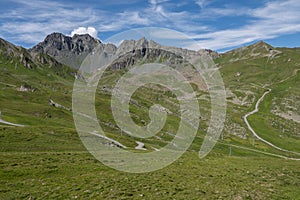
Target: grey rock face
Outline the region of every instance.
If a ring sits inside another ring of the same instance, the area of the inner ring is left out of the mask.
[[[74,68],[79,68],[82,62],[88,54],[92,53],[95,48],[98,48],[101,52],[106,46],[98,40],[94,38],[87,34],[83,35],[75,35],[72,37],[66,36],[60,33],[52,33],[45,38],[45,40],[32,48],[28,50],[32,54],[42,53],[50,55],[58,61],[66,65],[70,66]]]
[[[60,33],[52,33],[46,37],[44,41],[35,46],[29,50],[31,54],[41,53],[50,55],[58,61],[74,68],[79,68],[88,54],[96,54],[103,58],[114,57],[115,59],[111,66],[112,69],[120,69],[127,68],[135,64],[139,61],[147,59],[148,61],[161,62],[167,61],[174,64],[179,62],[180,58],[195,55],[201,55],[205,54],[210,55],[213,57],[218,57],[217,53],[210,50],[203,50],[195,51],[173,47],[163,46],[151,40],[149,41],[144,37],[138,40],[125,40],[117,47],[112,44],[105,44],[87,34],[83,35],[75,35],[72,37],[66,36]]]
[[[27,50],[22,47],[16,46],[0,38],[0,54],[7,58],[12,64],[12,62],[16,62],[19,64],[24,66],[25,67],[30,69],[34,67],[34,58],[29,54]]]

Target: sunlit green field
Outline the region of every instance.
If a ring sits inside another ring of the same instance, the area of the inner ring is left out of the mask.
[[[252,91],[248,99],[255,98],[251,105],[238,105],[231,102],[228,97],[227,113],[224,134],[207,157],[199,159],[198,154],[209,123],[210,115],[209,110],[210,102],[208,92],[196,90],[202,117],[197,135],[189,149],[183,156],[172,164],[160,170],[143,174],[133,174],[117,171],[104,165],[93,157],[84,147],[75,129],[71,110],[50,106],[48,102],[51,99],[67,108],[72,108],[73,70],[66,67],[62,70],[46,66],[29,69],[16,65],[17,62],[1,57],[0,62],[0,103],[1,119],[11,122],[25,125],[25,127],[14,127],[0,123],[0,199],[300,199],[300,161],[288,160],[277,156],[300,158],[296,154],[279,151],[255,139],[247,129],[241,117],[255,108],[254,104],[266,89],[261,86],[271,87],[272,91],[263,102],[258,113],[249,117],[249,121],[255,130],[264,138],[282,148],[299,152],[299,123],[285,119],[271,113],[272,102],[281,103],[285,99],[277,97],[299,97],[299,72],[293,75],[299,61],[298,50],[283,50],[282,58],[267,63],[266,57],[254,59],[247,58],[234,62],[228,60],[239,56],[228,53],[217,59],[225,84],[239,98],[245,98],[245,91]],[[118,141],[127,146],[129,151],[141,152],[135,149],[137,140],[145,143],[146,153],[152,151],[151,147],[161,148],[174,138],[168,132],[176,133],[179,121],[179,109],[178,102],[171,91],[155,86],[141,88],[133,94],[130,106],[130,112],[134,122],[140,125],[149,123],[148,109],[154,104],[160,104],[172,111],[163,129],[155,137],[147,139],[135,138],[122,133],[115,123],[110,106],[110,95],[108,91],[125,71],[109,71],[99,84],[96,97],[96,105],[97,117],[107,136]],[[244,128],[246,139],[233,134],[232,124]],[[16,90],[22,85],[34,88],[34,92],[21,92]],[[293,59],[286,68],[280,68],[289,57]],[[236,72],[242,72],[241,78],[235,77]],[[251,82],[262,87],[253,88]],[[283,128],[290,131],[282,132]]]
[[[5,128],[1,127],[1,146],[0,195],[1,199],[90,199],[216,199],[220,198],[225,199],[296,199],[300,197],[299,189],[300,185],[299,178],[300,174],[299,161],[291,161],[255,153],[233,147],[231,157],[229,157],[229,146],[221,144],[217,145],[210,155],[203,159],[199,159],[196,146],[187,152],[179,159],[168,167],[154,172],[142,174],[131,174],[117,171],[103,165],[89,154],[82,145],[76,133],[67,129],[55,129],[51,131],[44,128],[31,129],[27,128]]]

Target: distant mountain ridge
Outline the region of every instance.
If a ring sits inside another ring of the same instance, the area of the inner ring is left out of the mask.
[[[204,50],[194,51],[180,48],[163,46],[151,40],[149,41],[144,37],[138,40],[124,40],[118,47],[113,44],[105,44],[98,40],[87,34],[83,35],[75,35],[72,37],[64,35],[60,33],[52,33],[46,37],[44,41],[29,49],[29,52],[34,55],[34,54],[41,53],[50,55],[58,61],[64,64],[72,67],[78,69],[85,58],[89,54],[95,52],[99,53],[106,52],[109,54],[119,56],[136,50],[149,49],[156,49],[156,50],[163,49],[167,51],[175,52],[179,52],[181,54],[208,54],[213,57],[217,57],[218,53],[211,50]],[[156,55],[151,55],[154,51],[146,51],[147,57],[153,57],[158,56],[159,52],[155,51],[155,54]]]
[[[22,47],[16,46],[0,38],[0,53],[1,53],[9,57],[17,57],[20,63],[26,67],[31,68],[37,65],[45,65],[56,66],[65,65],[73,68],[78,69],[86,56],[94,52],[101,53],[105,56],[109,55],[111,56],[120,57],[113,64],[112,68],[124,68],[132,66],[137,60],[148,59],[162,59],[177,60],[176,56],[170,54],[187,55],[209,55],[213,58],[226,57],[232,62],[240,60],[245,60],[256,57],[273,57],[281,53],[280,51],[268,44],[262,41],[256,43],[248,46],[237,48],[221,54],[208,49],[202,49],[197,51],[174,47],[161,45],[152,40],[149,41],[143,37],[138,40],[125,40],[118,46],[109,43],[105,44],[99,40],[87,34],[81,35],[76,34],[72,37],[64,35],[65,34],[55,32],[49,35],[41,42],[29,49],[26,49]]]

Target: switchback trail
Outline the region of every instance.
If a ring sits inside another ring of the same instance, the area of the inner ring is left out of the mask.
[[[253,135],[261,141],[276,149],[281,151],[295,154],[300,155],[300,153],[292,151],[287,150],[279,147],[264,139],[259,136],[254,130],[249,123],[247,118],[251,115],[252,115],[258,112],[259,111],[259,107],[260,103],[264,100],[265,96],[271,92],[273,90],[269,89],[260,97],[256,103],[255,108],[254,110],[246,114],[243,118],[248,128],[253,134]],[[300,160],[299,158],[294,158],[286,157],[284,158],[295,160]]]

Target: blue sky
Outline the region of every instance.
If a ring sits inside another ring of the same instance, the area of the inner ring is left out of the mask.
[[[259,40],[263,40],[274,46],[284,46],[293,47],[300,46],[300,0],[287,0],[283,1],[269,0],[253,0],[249,1],[239,0],[189,0],[185,1],[169,0],[151,0],[147,1],[129,0],[122,1],[120,0],[87,0],[83,1],[69,0],[0,0],[0,37],[5,39],[15,44],[26,47],[30,47],[43,40],[49,34],[53,32],[60,32],[67,35],[74,33],[88,32],[101,40],[105,40],[111,36],[117,33],[135,28],[146,27],[159,27],[173,29],[187,35],[198,42],[201,47],[221,51],[223,51],[255,42]],[[170,37],[176,39],[177,35],[165,35],[162,30],[161,37]],[[194,49],[199,48],[192,45],[186,44],[184,48]]]

